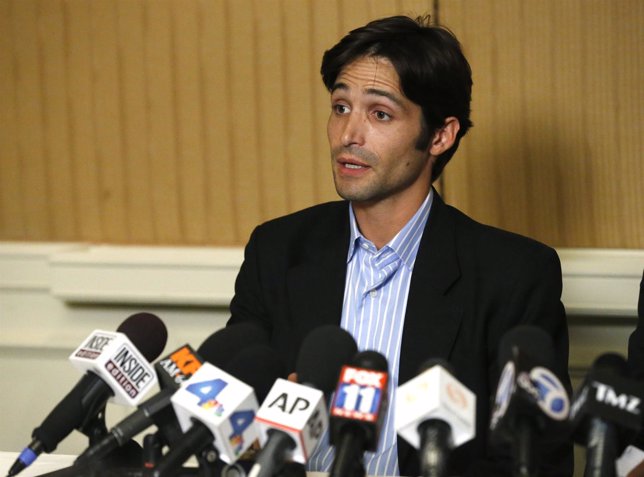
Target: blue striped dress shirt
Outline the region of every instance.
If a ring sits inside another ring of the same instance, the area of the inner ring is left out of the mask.
[[[347,269],[341,326],[352,334],[358,345],[359,350],[376,350],[386,357],[389,365],[389,406],[381,433],[378,451],[365,453],[364,463],[367,475],[392,476],[399,475],[396,436],[393,413],[398,377],[400,350],[407,300],[412,272],[419,245],[429,214],[433,196],[431,191],[417,212],[390,242],[379,250],[360,233],[352,208],[350,208],[350,222],[351,234],[347,262]],[[334,459],[334,449],[328,444],[328,435],[324,435],[309,461],[308,468],[313,471],[329,471]]]

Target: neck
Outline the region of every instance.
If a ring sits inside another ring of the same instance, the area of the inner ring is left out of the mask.
[[[409,221],[418,210],[427,196],[429,189],[423,195],[419,195],[412,200],[407,199],[399,204],[396,200],[380,201],[374,203],[352,202],[353,211],[359,228],[362,235],[373,243],[378,250],[390,242]]]

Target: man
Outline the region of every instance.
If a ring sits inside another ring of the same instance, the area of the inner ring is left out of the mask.
[[[628,362],[634,377],[644,381],[644,271],[640,284],[640,288],[639,292],[637,309],[638,315],[638,321],[635,329],[629,338],[628,349]],[[644,438],[642,443],[644,444]]]
[[[638,318],[637,324],[635,329],[629,337],[628,346],[628,362],[632,377],[641,382],[644,382],[644,272],[641,280],[637,306]],[[642,462],[630,470],[627,477],[644,477],[644,431],[638,434],[633,440],[627,450],[635,459],[641,458]]]
[[[570,389],[567,374],[568,336],[561,296],[561,270],[555,251],[529,239],[479,224],[444,203],[432,186],[470,126],[471,71],[455,37],[445,29],[429,25],[426,18],[395,17],[378,20],[351,32],[323,56],[321,75],[331,95],[331,110],[327,129],[334,182],[342,201],[319,205],[260,225],[253,233],[245,250],[245,259],[236,282],[230,322],[255,321],[270,331],[272,344],[292,369],[301,341],[312,329],[325,324],[338,324],[352,333],[361,349],[376,350],[387,356],[392,384],[390,391],[419,373],[419,366],[431,357],[449,360],[459,380],[477,394],[477,437],[452,453],[452,474],[501,475],[509,472],[509,458],[506,449],[487,449],[490,398],[498,382],[497,346],[504,333],[518,324],[535,324],[545,329],[555,342],[558,370]],[[396,438],[391,405],[382,433],[378,452],[365,455],[365,467],[370,475],[418,475],[418,455],[404,442]],[[571,447],[557,448],[544,459],[540,475],[570,475],[572,463]],[[334,454],[326,443],[310,459],[310,470],[328,470]]]

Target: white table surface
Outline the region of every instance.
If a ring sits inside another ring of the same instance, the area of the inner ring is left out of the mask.
[[[17,477],[33,477],[67,467],[74,463],[75,456],[69,455],[42,454],[37,460],[28,467],[19,473]],[[19,454],[15,452],[0,452],[0,476],[5,477]]]
[[[19,473],[17,477],[35,477],[40,475],[67,467],[73,464],[75,456],[71,455],[41,454],[36,461],[27,468]],[[6,476],[9,469],[19,454],[15,452],[0,452],[0,477]],[[307,477],[324,477],[329,474],[316,472],[308,472]]]

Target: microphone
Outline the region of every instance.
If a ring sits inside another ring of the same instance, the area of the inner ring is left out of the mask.
[[[138,406],[137,410],[118,423],[97,443],[89,447],[75,459],[74,465],[78,466],[102,459],[119,447],[123,446],[132,438],[154,424],[160,425],[160,416],[168,411],[172,412],[170,399],[182,381],[190,377],[201,365],[203,361],[191,347],[185,344],[154,365],[162,390]]]
[[[333,391],[341,367],[355,355],[357,346],[351,334],[335,325],[327,325],[315,329],[307,335],[302,344],[296,362],[296,373],[301,384],[279,379],[274,384],[260,408],[255,419],[259,427],[262,449],[257,456],[255,464],[250,470],[249,477],[272,477],[282,469],[288,459],[304,465],[317,445],[328,424],[328,416],[324,397]]]
[[[258,407],[255,392],[259,398],[264,399],[273,382],[279,377],[285,375],[284,366],[271,348],[266,345],[257,345],[243,350],[226,365],[229,373],[206,362],[172,397],[171,401],[184,434],[177,443],[154,469],[154,477],[171,475],[193,454],[198,454],[213,444],[220,459],[228,464],[234,463],[250,446],[258,438],[258,431],[253,421]],[[253,385],[252,387],[235,377],[233,373]]]
[[[269,344],[269,336],[266,330],[255,324],[242,322],[227,326],[210,335],[200,346],[197,351],[199,355],[203,356],[207,362],[217,367],[224,368],[233,360],[237,362],[236,366],[239,366],[239,360],[235,360],[242,352],[246,352],[250,346]],[[268,366],[275,366],[275,359],[273,358]],[[241,362],[243,363],[245,359],[242,354]]]
[[[75,461],[75,465],[80,465],[103,458],[138,434],[154,424],[161,430],[170,444],[182,435],[171,404],[171,397],[184,381],[188,380],[201,366],[204,361],[221,365],[228,363],[243,345],[268,343],[268,335],[256,325],[242,323],[221,329],[209,336],[196,351],[187,343],[174,351],[154,365],[161,388],[160,392],[140,405],[136,411],[113,427],[101,441],[85,450]]]
[[[187,342],[153,365],[158,379],[160,388],[163,389],[175,390],[179,388],[181,384],[192,376],[199,368],[204,361],[200,353],[194,350]]]
[[[551,370],[554,366],[554,349],[550,338],[541,328],[522,324],[507,332],[501,340],[499,348],[499,363],[503,368],[497,389],[490,426],[492,443],[511,443],[514,456],[515,475],[524,476],[533,476],[534,456],[537,441],[547,430],[552,436],[564,436],[568,434],[567,421],[569,410],[569,402],[568,393],[559,379]]]
[[[620,430],[630,430],[634,434],[642,428],[642,400],[644,393],[643,385],[627,378],[629,371],[626,361],[621,355],[614,353],[606,353],[597,358],[578,393],[574,397],[570,416],[573,429],[573,440],[587,448],[586,459],[585,477],[611,477],[615,475],[615,461],[618,457],[619,435]]]
[[[363,351],[356,355],[351,365],[342,367],[330,411],[330,443],[336,447],[336,452],[329,476],[334,477],[363,476],[365,472],[362,461],[364,451],[377,451],[380,432],[387,411],[388,401],[387,388],[388,384],[387,359],[376,351]]]
[[[452,449],[459,446],[472,439],[475,435],[476,396],[453,376],[448,363],[442,360],[430,360],[421,367],[421,373],[413,379],[398,387],[395,412],[395,426],[397,433],[416,449],[420,449],[420,464],[421,472],[424,477],[441,477],[447,475],[449,454]]]
[[[90,442],[105,432],[104,419],[104,408],[108,398],[119,404],[136,405],[150,388],[156,383],[154,372],[149,362],[157,358],[165,346],[167,339],[167,329],[158,317],[149,313],[137,313],[126,319],[115,332],[96,330],[68,357],[73,366],[86,373],[77,384],[59,403],[32,433],[32,441],[21,453],[9,471],[8,476],[15,475],[28,466],[43,452],[52,453],[59,443],[76,428],[90,437]]]

